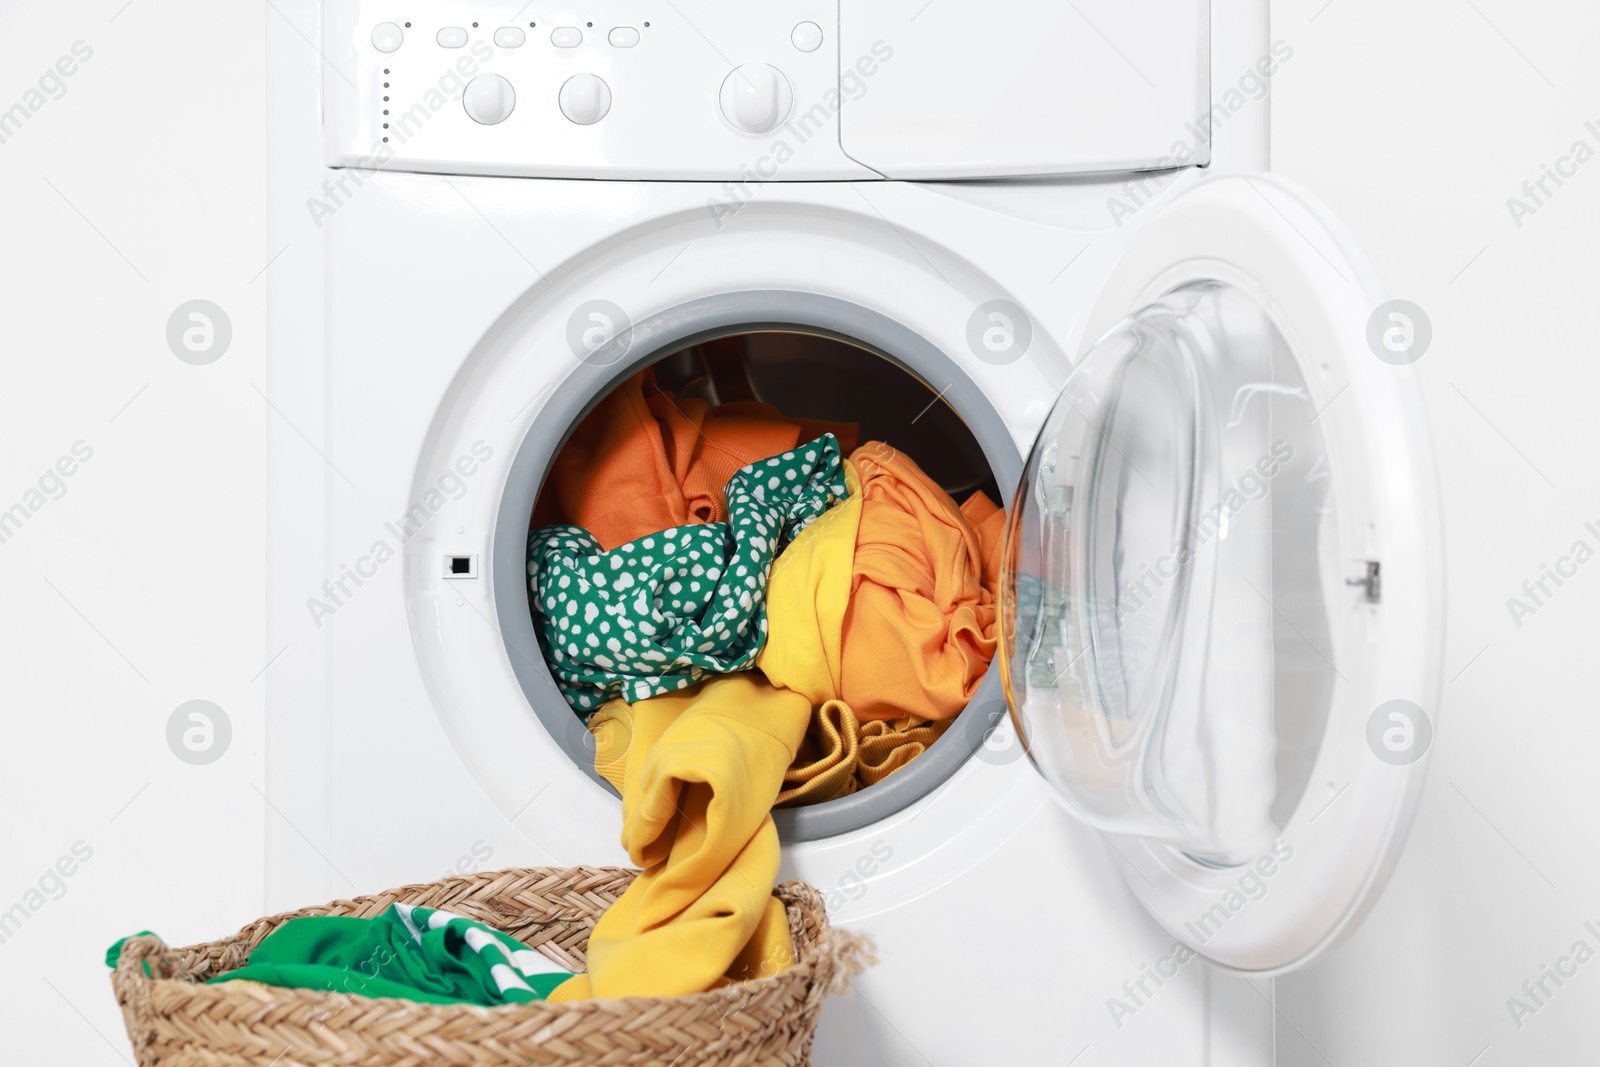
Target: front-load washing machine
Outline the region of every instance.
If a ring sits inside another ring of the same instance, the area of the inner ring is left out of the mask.
[[[872,936],[879,961],[826,1009],[814,1054],[823,1063],[1268,1064],[1273,1054],[1273,975],[1314,963],[1362,919],[1402,846],[1435,726],[1442,629],[1441,542],[1427,433],[1406,355],[1415,326],[1325,210],[1266,172],[1266,84],[1293,49],[1270,35],[1264,4],[1216,0],[990,4],[633,0],[603,5],[452,0],[292,0],[271,23],[269,345],[268,890],[275,907],[495,866],[622,863],[619,800],[593,773],[587,732],[551,682],[530,618],[524,550],[537,496],[562,442],[613,387],[643,368],[716,400],[760,399],[797,416],[850,422],[912,455],[952,494],[984,488],[1008,506],[1000,653],[972,700],[931,748],[894,776],[844,799],[779,813],[785,873],[819,887],[834,921]]]

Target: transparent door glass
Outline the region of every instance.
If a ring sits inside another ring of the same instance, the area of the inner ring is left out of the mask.
[[[1080,817],[1103,831],[1161,840],[1206,863],[1248,863],[1268,847],[1304,795],[1339,681],[1335,614],[1358,610],[1358,594],[1345,587],[1331,470],[1301,369],[1269,317],[1243,292],[1214,282],[1185,287],[1128,317],[1092,348],[1071,374],[1033,449],[1008,520],[1001,655],[1011,712],[1034,763]]]

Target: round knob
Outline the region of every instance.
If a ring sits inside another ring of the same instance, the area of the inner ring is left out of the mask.
[[[764,134],[778,127],[787,117],[792,105],[792,89],[782,72],[769,64],[748,64],[738,67],[727,76],[720,90],[720,104],[723,115],[736,129],[753,134]]]
[[[608,113],[612,100],[611,92],[606,82],[594,74],[579,74],[568,79],[559,90],[559,106],[564,116],[575,124],[588,125],[598,122]]]
[[[468,115],[479,124],[493,125],[504,121],[514,110],[516,99],[513,87],[505,78],[495,74],[484,74],[473,79],[467,86],[463,96],[464,107]]]

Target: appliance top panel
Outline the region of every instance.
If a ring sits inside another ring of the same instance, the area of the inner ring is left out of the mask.
[[[1207,162],[1204,123],[1209,102],[1209,0],[1079,0],[1072,4],[1003,0],[982,6],[881,0],[800,0],[758,5],[720,0],[615,0],[585,7],[570,0],[425,0],[397,7],[392,0],[326,0],[322,28],[325,160],[329,165],[446,173],[589,178],[730,181],[973,178],[1138,170]]]

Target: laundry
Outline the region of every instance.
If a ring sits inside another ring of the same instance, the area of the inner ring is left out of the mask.
[[[649,534],[684,525],[726,521],[725,485],[735,472],[751,463],[795,448],[798,443],[832,433],[846,454],[856,446],[854,425],[785,417],[769,405],[746,400],[712,407],[699,397],[674,397],[659,387],[653,370],[647,369],[623,381],[579,424],[554,460],[534,513],[533,526],[568,524],[584,528],[607,551]]]
[[[852,587],[842,627],[839,698],[845,700],[860,720],[898,720],[908,715],[923,720],[948,720],[968,704],[994,655],[998,636],[998,592],[1005,513],[980,490],[959,506],[907,456],[882,442],[871,442],[851,455],[862,485],[861,511],[852,565]]]
[[[743,670],[751,666],[766,637],[765,587],[773,560],[809,524],[846,496],[848,489],[837,439],[828,434],[738,470],[726,482],[727,522],[672,527],[606,551],[590,532],[568,524],[535,529],[529,537],[528,562],[535,625],[551,671],[568,702],[582,714],[616,696],[631,701],[683,689],[712,675]]]
[[[306,916],[286,921],[254,947],[244,967],[210,979],[210,983],[247,980],[278,987],[310,989],[439,1004],[463,1002],[483,1006],[539,1001],[574,975],[537,951],[480,922],[445,911],[397,903],[376,917]],[[120,941],[108,951],[107,964],[114,967],[122,946]]]
[[[849,497],[800,534],[775,563],[768,587],[768,641],[755,661],[773,683],[803,693],[817,706],[843,699],[858,721],[896,721],[908,728],[926,721],[951,719],[966,706],[993,657],[997,638],[997,592],[1004,513],[980,491],[959,506],[906,455],[881,442],[870,442],[844,463]]]
[[[881,782],[925,752],[950,726],[950,721],[926,722],[908,717],[893,722],[882,720],[860,723],[846,702],[831,699],[816,707],[797,756],[784,776],[784,787],[777,798],[776,807],[793,807],[839,799]]]
[[[642,873],[596,923],[588,943],[588,973],[574,977],[551,994],[552,1002],[604,997],[678,995],[708,990],[726,982],[777,974],[795,961],[784,907],[772,894],[779,866],[779,838],[770,812],[812,714],[805,696],[772,686],[758,671],[750,671],[706,681],[693,689],[634,702],[610,701],[589,719],[596,742],[596,769],[623,794],[623,846]]]
[[[880,782],[909,763],[928,749],[951,725],[954,720],[926,721],[907,716],[897,720],[871,720],[860,724],[860,753],[856,773],[857,780],[863,788]]]
[[[855,774],[860,755],[859,725],[849,707],[841,701],[831,700],[815,707],[795,759],[784,773],[782,787],[775,801],[777,807],[798,806],[835,800],[853,794],[859,787]]]
[[[767,588],[768,637],[755,662],[772,683],[805,695],[813,705],[820,706],[839,697],[842,690],[842,633],[851,595],[853,562],[862,509],[861,483],[856,464],[846,459],[842,465],[847,496],[799,533],[772,565]]]
[[[881,781],[923,753],[944,731],[950,721],[930,722],[909,713],[862,723],[848,702],[840,698],[847,688],[844,673],[844,632],[855,583],[855,559],[863,511],[862,480],[855,460],[843,463],[849,496],[808,526],[774,562],[768,585],[768,638],[755,663],[772,683],[804,694],[813,705],[812,720],[794,765],[786,773],[777,806],[796,806],[834,800]],[[868,445],[856,454],[875,464],[880,453]],[[857,685],[850,692],[873,692],[868,686]],[[866,637],[876,639],[877,632],[868,627]],[[986,499],[974,498],[978,510]]]

